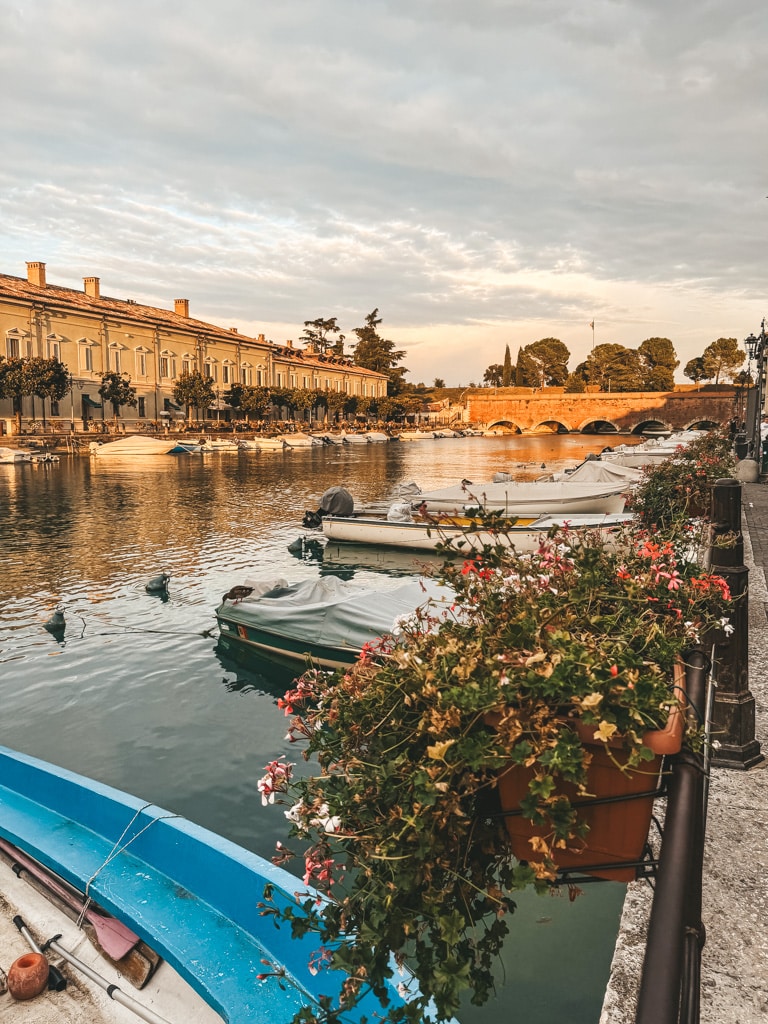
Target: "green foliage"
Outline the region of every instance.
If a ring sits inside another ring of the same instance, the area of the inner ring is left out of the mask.
[[[396,349],[394,342],[383,338],[378,332],[378,327],[383,320],[378,315],[378,307],[365,317],[365,326],[352,330],[358,339],[354,352],[354,361],[357,365],[389,376],[388,395],[398,395],[403,391],[404,377],[408,370],[404,367],[398,365],[404,356],[406,351]]]
[[[195,408],[198,412],[209,409],[215,400],[215,392],[213,382],[209,377],[197,371],[180,374],[173,387],[173,398],[176,403]]]
[[[714,379],[715,383],[720,383],[720,376],[732,378],[737,369],[742,365],[746,357],[745,352],[740,349],[735,338],[719,338],[705,349],[702,357],[705,375],[707,379]]]
[[[578,847],[586,827],[557,786],[562,779],[584,787],[589,756],[579,737],[579,725],[597,741],[618,742],[631,766],[648,759],[644,730],[659,726],[678,701],[668,682],[675,658],[723,613],[728,592],[725,583],[678,556],[677,537],[663,542],[634,531],[609,548],[600,541],[578,540],[566,530],[552,535],[532,556],[521,557],[503,543],[504,521],[491,515],[476,528],[500,531],[499,544],[442,568],[452,598],[448,611],[428,606],[396,625],[396,637],[366,647],[354,667],[336,674],[308,671],[279,704],[293,717],[289,735],[306,741],[306,756],[316,756],[320,772],[294,781],[283,760],[271,761],[258,785],[265,804],[286,793],[292,836],[300,842],[305,884],[318,887],[327,899],[307,897],[301,914],[267,906],[265,912],[292,922],[296,931],[316,930],[331,963],[349,974],[340,1013],[369,988],[385,1002],[394,959],[413,968],[421,994],[404,1007],[391,1006],[381,1019],[393,1022],[434,1020],[426,1002],[433,998],[439,1021],[454,1015],[465,991],[480,1005],[493,990],[492,967],[509,927],[514,892],[530,884],[545,891],[554,874],[559,847]],[[512,858],[507,833],[496,814],[495,780],[511,761],[534,769],[523,813],[546,827],[525,865]],[[304,1009],[303,1021],[338,1019]],[[277,859],[285,860],[292,852],[282,845]]]
[[[688,361],[685,366],[683,374],[697,384],[701,381],[707,379],[707,372],[702,355]]]
[[[541,339],[525,347],[520,353],[523,358],[525,382],[527,386],[541,387],[546,386],[562,386],[568,378],[568,370],[567,366],[570,356],[568,348],[557,338],[550,337]]]
[[[510,350],[508,344],[505,349],[505,353],[502,368],[502,378],[501,385],[508,388],[512,383],[513,379],[513,369]]]
[[[253,416],[258,419],[267,419],[272,407],[272,397],[269,389],[263,386],[233,384],[229,392],[225,394],[225,399],[232,408],[240,410],[248,420]]]
[[[119,411],[122,406],[137,406],[136,390],[131,384],[131,377],[126,373],[118,373],[114,371],[108,371],[102,375],[101,382],[98,392],[103,401],[111,402],[115,419],[119,416]]]
[[[601,344],[592,349],[583,366],[583,372],[587,383],[599,385],[600,389],[607,392],[626,392],[642,390],[642,375],[640,357],[637,351],[617,344]]]
[[[502,386],[503,376],[503,364],[491,364],[485,369],[483,376],[483,383],[493,387],[497,387]]]
[[[667,338],[652,337],[647,339],[639,346],[638,353],[641,361],[643,390],[650,391],[671,391],[674,387],[674,372],[679,364],[671,341]]]
[[[336,317],[326,319],[321,318],[311,321],[304,321],[304,331],[300,339],[314,348],[317,353],[324,354],[330,349],[334,354],[343,355],[343,344],[346,336],[340,332]]]
[[[726,430],[711,431],[684,447],[680,447],[675,455],[656,466],[645,469],[642,480],[630,499],[630,507],[646,527],[666,530],[697,516],[709,517],[711,501],[711,486],[718,479],[732,477],[735,467],[732,444]]]

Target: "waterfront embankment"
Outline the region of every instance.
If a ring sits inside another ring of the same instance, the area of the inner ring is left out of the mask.
[[[707,933],[702,955],[700,1024],[763,1024],[768,1017],[768,801],[768,759],[748,771],[714,767],[711,773],[704,859],[702,919]],[[759,483],[743,484],[742,516],[745,546],[745,562],[749,569],[749,689],[755,700],[755,734],[764,755],[768,754],[768,510],[768,485]],[[626,1024],[634,1018],[653,892],[645,881],[629,884],[600,1024]]]

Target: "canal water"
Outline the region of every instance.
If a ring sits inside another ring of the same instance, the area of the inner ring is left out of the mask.
[[[97,779],[183,815],[268,858],[287,830],[279,809],[262,807],[255,785],[267,761],[282,754],[295,761],[298,751],[285,740],[286,720],[275,704],[294,676],[268,663],[244,665],[218,650],[215,609],[223,593],[246,577],[282,577],[292,582],[330,573],[387,590],[397,584],[393,577],[419,572],[412,556],[307,544],[292,554],[288,546],[309,533],[300,526],[304,510],[318,508],[320,495],[330,486],[345,485],[359,504],[393,498],[400,483],[414,481],[425,488],[453,484],[466,477],[477,484],[504,470],[528,479],[576,463],[587,454],[628,439],[615,436],[544,435],[532,437],[485,437],[325,447],[300,450],[144,458],[136,461],[65,457],[57,464],[0,465],[0,743]],[[624,892],[618,883],[591,884],[574,903],[564,897],[521,897],[499,972],[497,999],[482,1008],[466,1007],[461,1024],[554,1024],[595,1024],[599,1015]],[[163,571],[172,576],[166,597],[146,593],[146,582]],[[43,628],[57,607],[62,607],[67,627],[61,640]]]

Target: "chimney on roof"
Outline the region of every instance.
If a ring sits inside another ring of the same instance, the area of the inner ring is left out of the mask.
[[[177,315],[185,318],[189,318],[189,299],[174,299],[174,310]]]
[[[83,279],[85,294],[92,298],[100,299],[100,279],[97,277],[87,277]]]
[[[293,348],[293,341],[291,340],[287,340],[286,343],[285,342],[287,348]]]
[[[27,275],[28,283],[42,288],[46,288],[46,275],[45,270],[46,264],[43,262],[27,262]]]
[[[237,334],[238,332],[238,328],[234,327],[230,327],[229,329],[231,333]]]
[[[263,333],[258,335],[257,340],[258,342],[265,343],[265,336]]]

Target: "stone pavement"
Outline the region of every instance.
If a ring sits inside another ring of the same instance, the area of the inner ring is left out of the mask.
[[[703,879],[703,919],[707,938],[702,957],[701,1024],[766,1024],[768,1020],[768,585],[768,484],[745,483],[742,489],[745,562],[749,568],[749,690],[755,699],[756,721],[755,733],[766,760],[748,771],[713,768],[710,782]],[[629,1024],[635,1019],[636,997],[645,948],[645,933],[653,895],[646,882],[628,884],[625,905],[600,1024]]]

